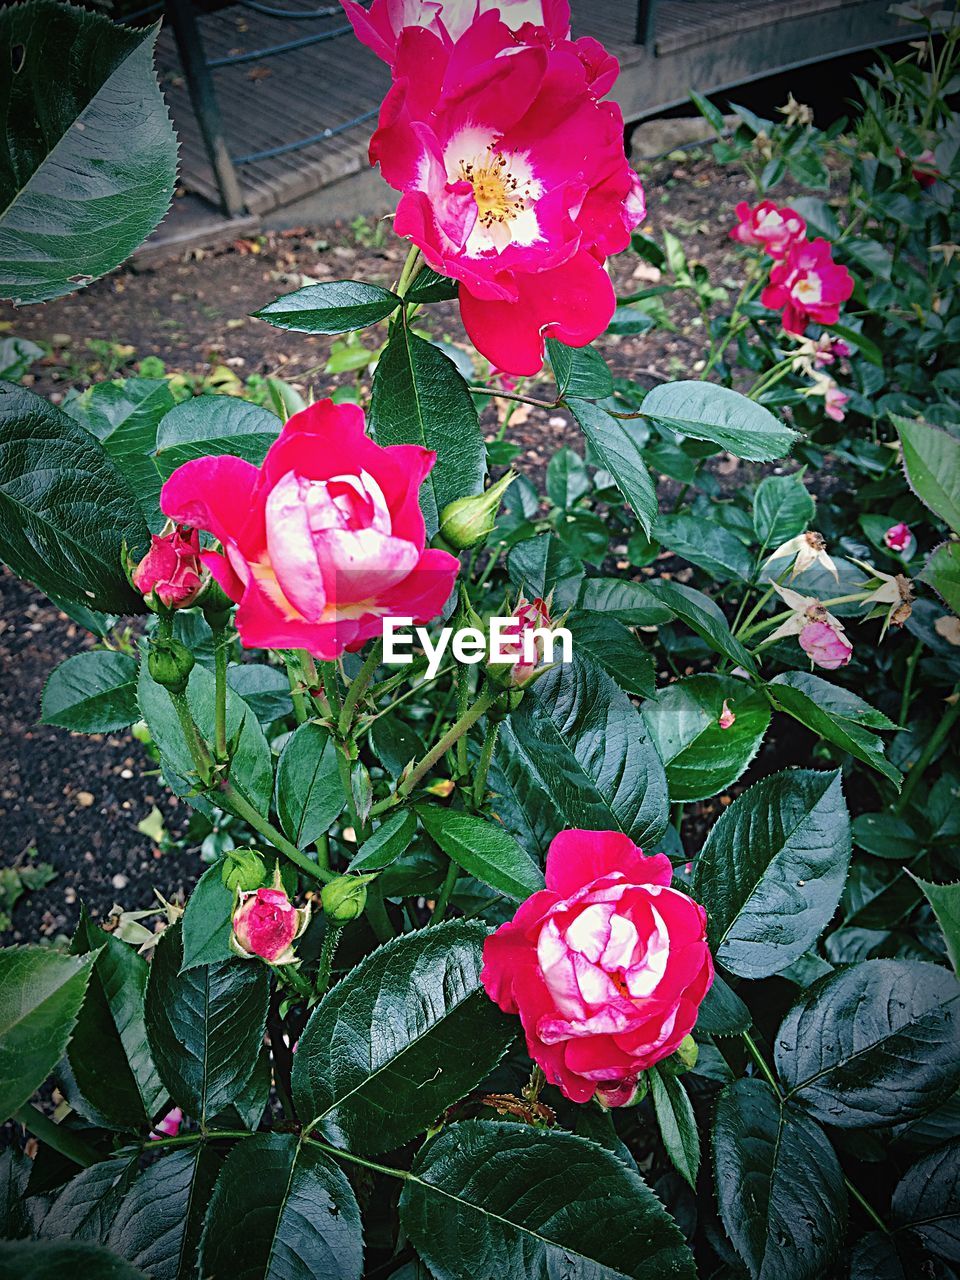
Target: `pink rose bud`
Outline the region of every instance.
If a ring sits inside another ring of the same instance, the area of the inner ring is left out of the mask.
[[[766,200],[753,207],[744,201],[738,204],[735,211],[739,222],[730,232],[730,238],[744,244],[764,249],[773,258],[782,258],[795,242],[804,238],[806,231],[806,221],[794,210],[788,207],[778,208],[772,201]]]
[[[194,603],[203,586],[199,536],[198,530],[175,524],[169,520],[163,531],[151,536],[151,548],[132,572],[132,582],[150,604],[158,602],[167,609],[187,608]]]
[[[538,597],[529,602],[522,595],[512,616],[513,620],[504,630],[500,649],[513,655],[505,670],[498,663],[491,667],[491,673],[499,683],[515,687],[522,686],[528,682],[544,661],[545,649],[545,637],[540,632],[551,631],[553,624],[549,611],[549,603]]]
[[[815,665],[828,670],[835,670],[846,665],[851,659],[853,648],[842,633],[835,629],[828,621],[809,621],[799,633],[799,644]]]
[[[367,436],[363,412],[358,406],[322,400],[289,418],[259,467],[232,455],[194,458],[175,470],[162,489],[161,508],[172,518],[210,532],[221,544],[222,552],[202,551],[203,561],[227,596],[238,604],[235,622],[243,646],[254,648],[304,648],[321,660],[331,660],[382,635],[384,616],[411,617],[418,623],[428,622],[444,608],[460,566],[457,559],[445,551],[425,548],[426,530],[419,503],[419,489],[436,462],[435,452],[411,444],[381,447]]]
[[[720,730],[726,730],[732,727],[736,719],[736,715],[730,708],[726,699],[722,703],[721,713],[718,722]]]
[[[840,422],[844,420],[845,414],[844,407],[851,397],[842,391],[836,384],[830,384],[825,393],[825,411],[828,417],[835,421]]]
[[[305,929],[309,919],[309,909],[298,910],[291,903],[283,888],[260,888],[254,891],[239,893],[239,903],[233,917],[232,951],[244,958],[259,957],[274,965],[288,964],[295,960],[292,943]]]
[[[546,863],[546,888],[530,897],[485,943],[481,980],[488,994],[504,1012],[520,1015],[530,1055],[570,1100],[584,1104],[596,1095],[605,1106],[624,1106],[633,1099],[641,1073],[676,1051],[695,1024],[700,1004],[713,981],[714,967],[706,941],[706,912],[696,901],[671,887],[672,866],[663,853],[648,857],[623,833],[565,829],[550,843]]]
[[[902,553],[909,547],[913,536],[909,527],[903,522],[899,522],[886,530],[883,540],[886,546],[897,553]]]
[[[183,1120],[183,1111],[178,1107],[174,1107],[155,1125],[150,1135],[151,1140],[158,1140],[162,1137],[177,1137]]]

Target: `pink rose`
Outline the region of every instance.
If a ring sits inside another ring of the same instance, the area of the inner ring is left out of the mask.
[[[738,204],[735,211],[739,221],[729,234],[731,238],[743,244],[761,248],[771,256],[778,259],[784,257],[795,242],[803,240],[806,232],[806,221],[795,211],[788,207],[777,207],[772,201],[764,200],[753,208],[745,201]]]
[[[826,389],[824,400],[825,413],[833,420],[839,422],[843,421],[845,416],[844,407],[851,397],[842,391],[834,382]]]
[[[882,540],[888,548],[898,553],[903,553],[909,546],[913,537],[912,533],[908,525],[903,522],[899,522],[887,529]]]
[[[801,647],[815,665],[828,670],[835,670],[848,664],[852,656],[853,649],[843,633],[831,624],[829,620],[811,620],[799,632],[798,640]]]
[[[493,10],[508,28],[515,31],[527,24],[545,28],[553,38],[562,39],[568,35],[570,26],[569,0],[376,0],[366,9],[356,0],[340,0],[358,39],[370,48],[384,61],[392,65],[395,59],[397,43],[403,29],[407,27],[425,27],[447,44],[459,39],[480,15]]]
[[[500,649],[515,654],[515,662],[506,677],[506,683],[517,687],[525,684],[544,661],[545,651],[544,637],[536,633],[551,630],[553,625],[548,604],[540,596],[527,602],[522,595],[512,616],[513,621],[504,628]]]
[[[180,1128],[184,1118],[182,1110],[178,1107],[174,1107],[155,1125],[149,1136],[151,1140],[158,1140],[163,1137],[176,1137],[179,1133]]]
[[[727,730],[732,727],[736,720],[736,715],[729,706],[728,701],[724,698],[721,709],[721,713],[718,719],[718,727],[722,730]]]
[[[625,248],[645,211],[641,184],[624,157],[622,115],[615,103],[598,101],[598,93],[612,83],[611,60],[595,42],[556,40],[541,28],[524,30],[520,39],[492,10],[483,13],[453,45],[422,26],[402,30],[397,47],[393,85],[384,101],[369,153],[388,183],[401,193],[394,224],[397,234],[418,245],[430,267],[458,281],[462,320],[475,347],[502,372],[532,376],[542,367],[545,337],[584,347],[605,329],[615,311],[615,293],[604,264],[607,257]]]
[[[623,833],[565,830],[551,842],[546,861],[546,887],[523,903],[514,917],[486,940],[481,980],[489,996],[507,1013],[520,1014],[530,1055],[569,1099],[583,1103],[597,1095],[607,1107],[630,1102],[640,1073],[674,1052],[695,1024],[699,1006],[713,980],[713,963],[705,940],[706,914],[701,906],[671,886],[671,861],[663,854],[647,857]]]
[[[814,357],[814,366],[820,368],[832,364],[835,360],[849,357],[851,353],[848,344],[841,339],[837,338],[826,332],[821,334],[818,340]]]
[[[200,556],[226,594],[239,605],[235,624],[246,647],[304,648],[323,660],[334,659],[347,648],[355,650],[381,631],[383,616],[407,616],[424,623],[439,613],[450,594],[460,563],[448,553],[425,548],[425,527],[418,500],[419,487],[435,462],[435,453],[414,445],[378,446],[365,435],[364,414],[358,406],[323,400],[290,418],[258,467],[231,455],[193,459],[177,469],[163,487],[160,506],[173,518],[211,532],[222,544],[222,552],[204,551]]]
[[[199,535],[198,530],[177,526],[169,521],[160,535],[151,535],[151,548],[132,573],[132,584],[147,598],[152,596],[168,609],[189,607],[195,600],[203,587]]]
[[[292,943],[305,929],[309,920],[309,909],[299,910],[292,905],[283,888],[273,887],[240,893],[237,907],[233,916],[233,931],[230,947],[243,958],[259,957],[275,965],[290,963],[295,959]]]
[[[768,286],[762,291],[761,300],[763,306],[776,310],[783,309],[782,325],[788,333],[802,334],[810,320],[826,325],[836,324],[840,307],[853,293],[853,278],[847,270],[833,261],[831,247],[825,239],[819,238],[810,242],[795,243],[789,250],[787,256],[772,267]]]

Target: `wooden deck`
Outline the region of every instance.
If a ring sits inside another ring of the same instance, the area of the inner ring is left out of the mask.
[[[250,215],[259,217],[368,169],[367,147],[376,111],[390,80],[386,67],[354,38],[341,15],[292,22],[233,4],[198,17],[205,55],[210,62],[323,33],[346,32],[319,43],[214,69],[212,75],[227,143]],[[622,72],[615,94],[629,123],[684,102],[691,87],[707,92],[731,87],[782,69],[906,37],[906,30],[887,14],[889,0],[659,0],[650,48],[635,44],[636,0],[572,0],[574,34],[597,37],[621,60]],[[172,33],[165,23],[158,45],[158,67],[182,145],[181,184],[190,192],[218,205],[218,191],[191,105]],[[315,11],[318,0],[271,0],[271,7]],[[303,149],[272,155],[261,154],[328,131],[327,135]]]

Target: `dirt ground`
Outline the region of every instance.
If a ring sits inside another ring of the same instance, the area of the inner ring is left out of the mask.
[[[167,369],[199,379],[218,369],[220,378],[278,375],[320,398],[357,375],[324,373],[334,339],[277,331],[250,313],[309,280],[352,278],[390,285],[398,276],[405,250],[384,225],[338,225],[275,233],[148,269],[127,266],[70,298],[19,311],[0,306],[0,334],[33,339],[50,352],[32,370],[31,386],[53,400],[100,379],[138,373],[145,358],[160,357]],[[43,684],[56,663],[92,644],[92,639],[38,594],[0,569],[0,868],[29,859],[51,863],[58,875],[48,887],[19,899],[6,941],[61,934],[73,928],[81,896],[93,916],[103,917],[117,901],[129,910],[150,904],[154,885],[169,896],[194,883],[200,866],[193,851],[163,853],[136,827],[157,804],[171,832],[183,828],[185,813],[157,779],[142,748],[125,733],[87,737],[37,725]],[[726,236],[736,202],[750,195],[746,182],[735,171],[718,169],[707,156],[688,152],[645,172],[651,235],[667,228],[682,239],[690,256],[708,265],[713,282],[739,288],[738,261]],[[659,329],[640,337],[607,337],[599,343],[616,374],[643,382],[691,375],[703,357],[702,325],[692,305],[669,304],[678,331]],[[550,455],[564,442],[582,449],[582,438],[563,413],[522,406],[511,423],[509,438],[524,447],[515,464],[538,482]],[[651,284],[650,268],[629,252],[612,264],[621,296]],[[464,344],[454,303],[429,308],[433,335]],[[492,408],[484,421],[492,433],[497,424]]]

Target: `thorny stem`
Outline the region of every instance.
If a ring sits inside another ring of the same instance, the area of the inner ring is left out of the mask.
[[[332,968],[335,953],[344,929],[342,924],[329,922],[320,952],[315,987],[317,997],[321,999],[328,989]]]
[[[357,675],[349,686],[340,714],[338,727],[341,735],[346,735],[352,726],[354,713],[358,702],[380,663],[384,641],[378,640],[371,649]]]
[[[215,667],[215,727],[214,754],[217,761],[222,763],[227,760],[227,731],[226,727],[227,675],[229,656],[228,627],[213,628]]]
[[[185,693],[168,690],[169,696],[176,712],[186,744],[193,760],[201,783],[204,788],[209,787],[213,776],[214,764],[206,744],[193,718]]]
[[[253,807],[238,789],[228,780],[222,786],[222,792],[229,800],[232,810],[270,843],[274,848],[292,861],[308,875],[317,880],[328,881],[336,878],[334,873],[316,864],[303,853]]]
[[[473,799],[475,807],[481,807],[485,792],[487,777],[496,745],[500,722],[494,721],[488,724],[478,763],[473,789]]]
[[[442,757],[496,702],[500,695],[500,690],[488,687],[468,711],[461,717],[452,726],[414,768],[398,789],[398,794],[404,797],[411,792]]]
[[[301,674],[298,667],[292,658],[287,658],[285,663],[287,672],[295,715],[298,724],[304,724],[309,717],[305,699],[303,695],[301,684]]]

